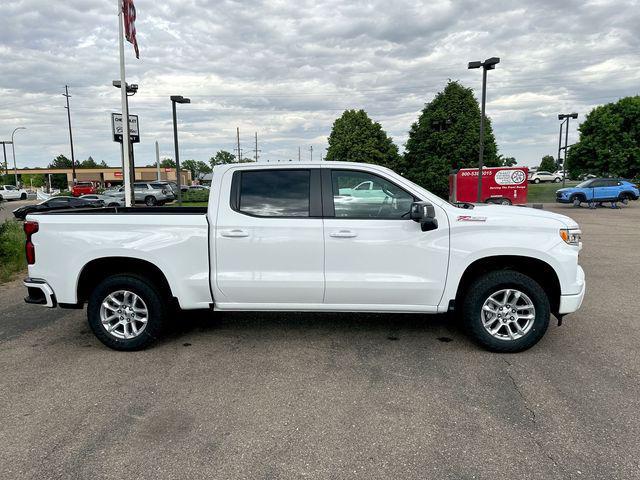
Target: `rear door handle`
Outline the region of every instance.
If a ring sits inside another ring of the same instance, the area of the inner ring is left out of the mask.
[[[357,233],[353,231],[349,230],[340,230],[338,231],[332,232],[328,235],[331,237],[338,238],[352,238],[357,237]]]
[[[221,236],[223,237],[234,238],[238,238],[247,237],[250,235],[247,231],[239,229],[234,229],[232,230],[225,230],[221,232]]]

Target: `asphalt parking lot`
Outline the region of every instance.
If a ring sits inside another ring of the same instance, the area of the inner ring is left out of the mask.
[[[455,323],[446,318],[407,315],[227,314],[183,314],[173,332],[153,349],[121,354],[104,348],[89,331],[83,311],[45,309],[22,304],[23,289],[18,281],[0,286],[0,440],[0,478],[120,479],[125,478],[266,478],[410,478],[495,479],[640,478],[640,319],[638,315],[640,256],[640,202],[618,210],[544,206],[574,217],[582,226],[584,247],[580,260],[587,274],[588,292],[581,311],[566,317],[563,327],[552,326],[537,347],[519,354],[501,355],[484,352],[470,342]]]
[[[17,208],[26,205],[37,203],[37,200],[33,199],[28,200],[16,200],[0,202],[0,223],[4,222],[7,219],[13,219],[14,217],[12,212]]]

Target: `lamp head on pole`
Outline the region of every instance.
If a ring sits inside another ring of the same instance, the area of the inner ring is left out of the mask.
[[[176,95],[174,96],[170,96],[170,100],[175,103],[186,104],[191,103],[191,100],[188,98],[183,97],[183,96]]]

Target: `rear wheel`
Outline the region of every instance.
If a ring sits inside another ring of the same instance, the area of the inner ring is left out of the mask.
[[[148,206],[155,206],[157,203],[157,201],[155,197],[151,196],[147,196],[145,199],[145,204]]]
[[[629,201],[631,198],[631,196],[627,193],[622,193],[619,198],[619,201],[625,205],[628,205]]]
[[[126,275],[116,275],[107,278],[96,287],[89,298],[87,313],[90,327],[98,339],[105,345],[113,349],[126,351],[143,349],[155,341],[161,333],[167,312],[167,304],[163,297],[154,285],[139,277]]]
[[[499,203],[502,205],[511,205],[512,203],[509,199],[505,198],[502,198]]]
[[[488,273],[480,277],[470,285],[463,302],[463,317],[473,339],[486,349],[496,352],[518,352],[530,348],[540,340],[548,328],[550,313],[550,305],[546,294],[540,285],[528,276],[514,271],[502,270]]]

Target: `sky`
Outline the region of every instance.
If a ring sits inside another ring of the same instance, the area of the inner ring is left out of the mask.
[[[272,1],[136,0],[140,59],[136,59],[131,44],[125,43],[127,82],[140,84],[138,93],[130,99],[130,113],[139,115],[141,142],[134,147],[137,166],[155,162],[155,141],[159,141],[161,157],[174,157],[170,95],[190,96],[192,104],[178,106],[180,159],[208,160],[220,148],[234,152],[236,127],[240,128],[242,156],[254,156],[254,132],[258,132],[259,161],[285,161],[299,157],[310,159],[312,145],[315,161],[325,152],[332,123],[346,109],[365,109],[373,120],[379,122],[403,152],[409,129],[426,103],[452,79],[481,93],[481,70],[467,70],[467,62],[498,56],[502,62],[488,76],[487,107],[501,155],[516,157],[520,165],[537,165],[544,154],[557,154],[559,127],[557,113],[577,112],[580,118],[570,124],[569,145],[578,140],[577,125],[593,107],[640,93],[640,0],[582,1],[565,0],[507,1],[334,1],[276,0]],[[119,77],[117,0],[4,0],[0,26],[0,140],[9,140],[16,126],[15,147],[18,167],[46,166],[59,153],[71,157],[63,87],[69,86],[75,155],[78,162],[90,156],[114,166],[120,164],[120,146],[112,141],[110,115],[121,110],[119,91],[110,84]]]

